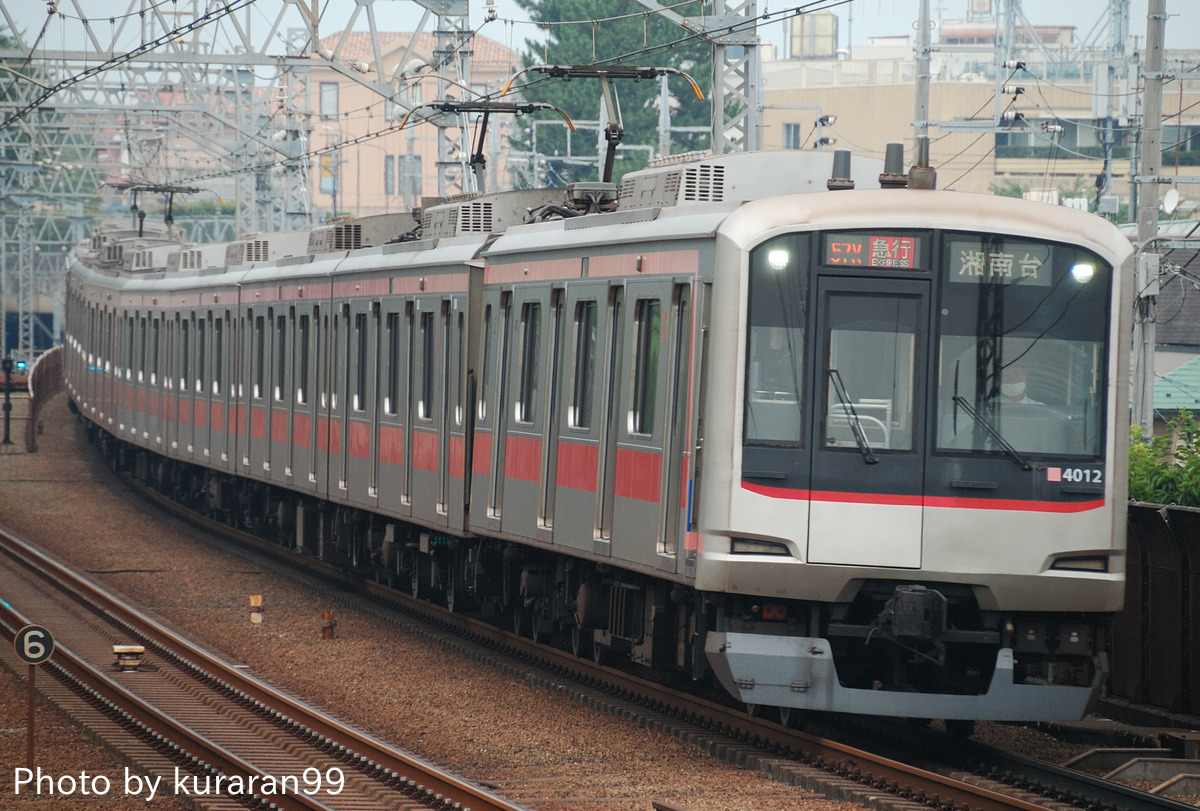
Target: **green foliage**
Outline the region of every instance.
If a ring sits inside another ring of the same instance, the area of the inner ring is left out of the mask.
[[[177,199],[173,206],[173,214],[176,219],[181,219],[185,217],[214,216],[225,216],[232,217],[236,215],[236,206],[233,202],[210,199],[203,199],[192,202],[180,203]]]
[[[516,0],[535,23],[543,23],[544,41],[525,40],[523,65],[616,65],[670,67],[686,72],[698,82],[707,98],[699,101],[683,78],[669,77],[672,127],[708,127],[710,119],[711,46],[630,0]],[[572,135],[569,160],[565,127],[553,124],[537,126],[537,154],[543,159],[539,171],[526,178],[528,185],[564,185],[574,180],[598,180],[596,155],[601,136],[591,125]],[[538,73],[523,76],[522,99],[550,103],[564,110],[575,121],[594,121],[601,118],[602,80],[594,78],[552,79]],[[624,130],[622,145],[651,145],[658,151],[659,82],[614,79]],[[534,120],[561,121],[554,113],[542,112],[518,119],[518,131],[511,142],[514,149],[525,153],[532,149]],[[646,150],[620,150],[613,177],[618,183],[621,174],[645,166]],[[672,153],[709,147],[707,133],[671,133]],[[684,17],[703,14],[703,4],[696,2],[670,6]]]
[[[989,184],[989,188],[992,194],[1006,197],[1021,198],[1026,190],[1025,186],[1016,180],[1006,180],[1000,183],[995,183]]]
[[[1200,507],[1200,427],[1191,411],[1183,410],[1168,423],[1165,434],[1149,437],[1137,426],[1132,429],[1129,464],[1129,496],[1132,500],[1150,503]]]

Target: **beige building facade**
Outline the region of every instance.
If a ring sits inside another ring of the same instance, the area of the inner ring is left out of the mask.
[[[432,34],[421,34],[410,50],[411,32],[379,33],[380,57],[377,65],[367,33],[353,32],[332,36],[322,43],[336,58],[341,69],[315,62],[310,81],[312,118],[311,149],[319,152],[312,168],[312,196],[314,208],[327,214],[360,216],[412,210],[425,198],[439,195],[438,130],[432,123],[411,123],[402,130],[399,125],[406,108],[437,100],[437,79],[433,68],[436,39]],[[520,54],[498,42],[478,35],[471,40],[470,85],[450,84],[447,96],[460,100],[473,100],[496,95],[520,65]],[[485,185],[489,190],[508,187],[505,156],[511,117],[491,116],[484,152],[487,162]],[[457,147],[450,172],[460,179],[475,136],[476,115],[469,115],[467,131],[452,130]],[[346,74],[348,65],[380,84],[390,81],[396,95],[390,100]]]
[[[934,58],[929,101],[931,164],[937,169],[939,187],[981,193],[1015,184],[1028,193],[1052,200],[1055,191],[1095,198],[1097,177],[1106,171],[1102,156],[1109,127],[1113,144],[1111,166],[1111,192],[1123,205],[1128,202],[1131,169],[1130,154],[1135,154],[1138,126],[1137,89],[1112,92],[1111,123],[1103,93],[1097,92],[1091,77],[1049,81],[1018,69],[1003,83],[1022,88],[1022,93],[997,94],[995,80],[950,57]],[[915,68],[912,45],[903,37],[869,48],[860,48],[856,59],[790,59],[764,63],[764,148],[815,148],[818,137],[836,141],[819,148],[849,148],[855,153],[881,157],[888,141],[904,142],[906,161],[911,161],[914,140]],[[1169,82],[1164,90],[1163,175],[1200,176],[1200,166],[1187,165],[1189,152],[1200,152],[1200,80],[1183,78]],[[1200,198],[1200,185],[1179,184],[1183,198]],[[837,116],[833,126],[817,126],[821,116]],[[995,128],[996,115],[1019,114]],[[1182,157],[1177,171],[1172,159],[1177,153]],[[975,57],[991,64],[991,55]]]

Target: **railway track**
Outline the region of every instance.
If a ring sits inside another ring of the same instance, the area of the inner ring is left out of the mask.
[[[309,556],[299,556],[279,545],[197,516],[176,503],[138,485],[125,482],[131,491],[173,515],[178,530],[195,532],[195,524],[230,543],[230,550],[243,555],[247,546],[282,565],[335,586],[326,596],[357,610],[393,616],[396,610],[417,624],[418,633],[437,637],[464,653],[521,674],[522,678],[571,695],[578,701],[690,741],[712,754],[838,799],[891,808],[921,807],[983,811],[1048,808],[1127,809],[1131,811],[1194,811],[1195,807],[1134,788],[974,743],[899,728],[894,724],[868,725],[866,738],[851,732],[842,740],[813,735],[746,714],[742,709],[707,700],[595,662],[565,650],[546,645],[477,618],[455,613]],[[906,752],[905,762],[871,751]],[[910,763],[919,752],[925,768]]]
[[[52,629],[58,641],[52,659],[38,666],[60,686],[54,700],[64,699],[82,709],[83,722],[138,763],[141,772],[123,774],[125,793],[185,795],[209,808],[255,808],[344,810],[441,808],[480,811],[521,811],[519,806],[381,742],[295,700],[193,644],[8,533],[0,531],[0,554],[8,565],[0,567],[0,628],[10,641],[20,628],[34,622]],[[116,646],[144,647],[146,657],[137,668],[118,669],[113,653]],[[31,771],[25,788],[32,794],[39,786],[40,771]]]

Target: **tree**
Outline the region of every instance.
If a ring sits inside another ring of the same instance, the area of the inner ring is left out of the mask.
[[[525,41],[523,65],[622,65],[671,67],[686,72],[699,83],[707,98],[711,75],[711,46],[630,0],[516,0],[534,22],[544,24],[545,42]],[[574,180],[597,180],[597,146],[603,142],[598,129],[589,124],[571,137],[571,158],[568,154],[565,126],[549,124],[536,127],[537,154],[542,158],[536,172],[526,172],[526,185],[564,185]],[[521,91],[524,100],[550,103],[564,110],[576,122],[601,120],[602,81],[594,78],[553,79],[537,73],[527,73]],[[657,81],[614,80],[624,129],[623,145],[650,145],[658,152],[659,86]],[[672,76],[668,81],[672,126],[707,127],[711,121],[709,100],[698,100],[684,79]],[[521,119],[511,143],[514,149],[529,154],[534,144],[533,120],[562,120],[544,112]],[[708,148],[709,138],[706,133],[671,133],[671,152]],[[647,150],[620,150],[613,178],[646,165]],[[701,2],[671,8],[685,16],[701,13]]]
[[[1165,433],[1155,436],[1146,436],[1139,426],[1132,426],[1129,467],[1129,498],[1134,501],[1195,507],[1200,506],[1200,426],[1190,411],[1182,410],[1168,423]]]
[[[1021,198],[1026,190],[1025,186],[1017,181],[1009,179],[1001,182],[989,184],[990,191],[995,195],[1017,198]]]

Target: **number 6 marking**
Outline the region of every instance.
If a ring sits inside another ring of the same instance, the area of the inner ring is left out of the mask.
[[[52,636],[46,628],[36,625],[29,625],[21,629],[14,638],[14,647],[19,658],[27,664],[34,665],[39,664],[47,660],[53,652],[54,644]]]

